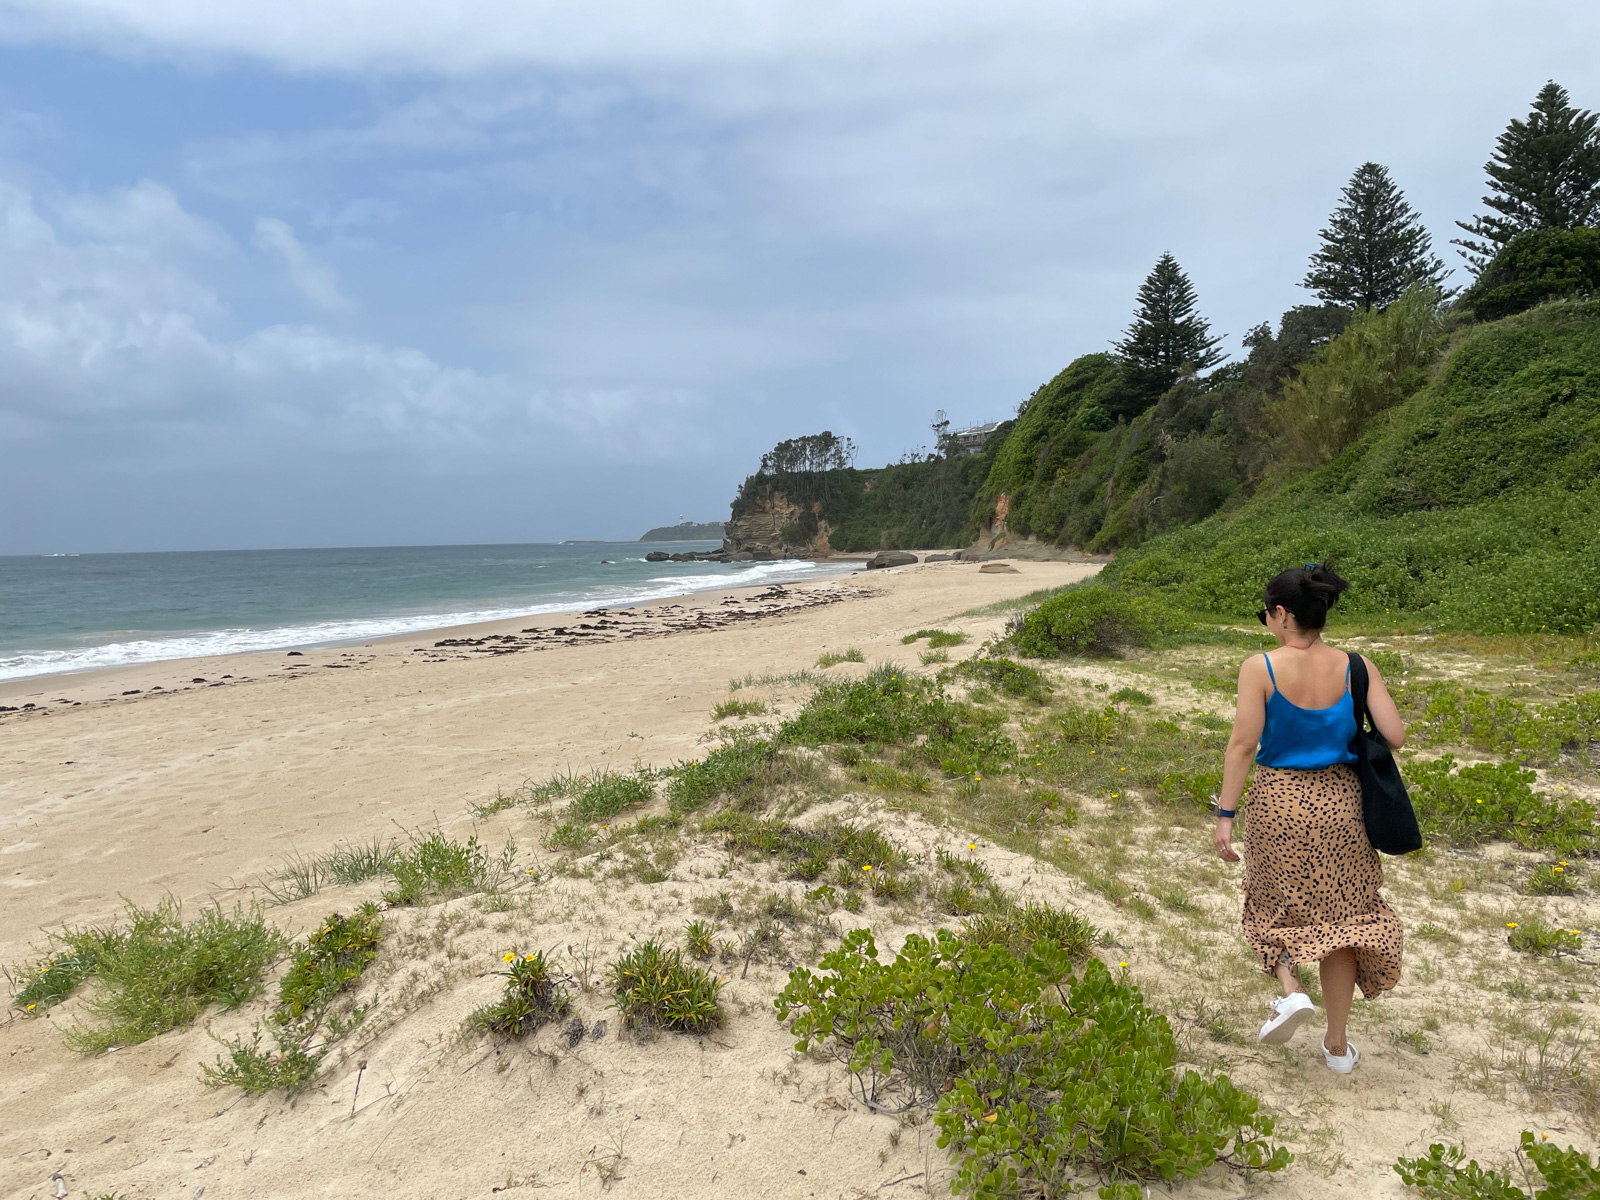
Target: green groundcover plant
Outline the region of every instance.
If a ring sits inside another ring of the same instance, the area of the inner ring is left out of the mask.
[[[1570,754],[1583,763],[1589,757],[1591,744],[1600,740],[1600,692],[1586,692],[1545,705],[1533,705],[1510,696],[1498,696],[1483,689],[1440,683],[1404,688],[1402,698],[1416,745],[1461,745],[1511,757],[1524,764],[1549,765]]]
[[[1289,1163],[1290,1153],[1269,1143],[1274,1123],[1259,1113],[1256,1098],[1234,1087],[1228,1078],[1178,1070],[1178,1047],[1166,1019],[1146,1006],[1138,990],[1093,958],[1077,978],[1072,957],[1054,941],[1037,939],[1021,955],[1004,943],[977,945],[942,929],[931,939],[911,934],[894,962],[881,963],[870,930],[854,930],[820,962],[820,973],[798,968],[775,1003],[779,1017],[789,1022],[801,1053],[818,1046],[844,1063],[862,1100],[882,1112],[934,1107],[940,1143],[960,1158],[953,1190],[985,1199],[1022,1194],[1067,1194],[1087,1175],[1099,1177],[1106,1200],[1133,1200],[1144,1193],[1137,1181],[1190,1179],[1219,1162],[1243,1170],[1278,1170]]]
[[[1462,1165],[1465,1149],[1434,1143],[1426,1156],[1399,1159],[1393,1168],[1406,1185],[1430,1200],[1587,1200],[1600,1194],[1600,1166],[1592,1163],[1588,1155],[1569,1145],[1564,1150],[1526,1130],[1521,1135],[1518,1157],[1522,1161],[1525,1181],[1529,1164],[1542,1181],[1541,1187],[1528,1180],[1526,1188],[1512,1181],[1510,1176],[1481,1166],[1473,1159]]]
[[[1526,848],[1574,857],[1595,853],[1596,808],[1591,802],[1578,798],[1555,800],[1530,788],[1536,774],[1513,763],[1481,763],[1457,768],[1454,756],[1445,755],[1433,761],[1412,761],[1403,768],[1424,836],[1443,839],[1463,847],[1494,841],[1511,841]]]

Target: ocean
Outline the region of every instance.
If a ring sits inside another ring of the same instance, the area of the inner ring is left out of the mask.
[[[719,542],[544,544],[27,556],[0,556],[0,681],[189,657],[345,644],[451,625],[654,600],[700,591],[842,574],[852,566],[792,560],[757,563],[646,563],[646,552],[715,549]]]

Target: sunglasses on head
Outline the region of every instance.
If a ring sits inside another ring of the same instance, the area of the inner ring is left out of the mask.
[[[1255,614],[1257,619],[1262,625],[1266,625],[1267,610],[1264,608],[1257,610]]]

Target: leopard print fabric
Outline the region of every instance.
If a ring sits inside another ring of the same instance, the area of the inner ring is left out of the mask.
[[[1360,785],[1351,767],[1341,764],[1318,770],[1259,767],[1247,796],[1243,929],[1265,972],[1272,973],[1281,958],[1294,963],[1318,962],[1331,951],[1352,946],[1357,954],[1357,983],[1367,1000],[1396,986],[1401,975],[1402,929],[1397,916],[1381,896],[1382,869],[1365,831]]]

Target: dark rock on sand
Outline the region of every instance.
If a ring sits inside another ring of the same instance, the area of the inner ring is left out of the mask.
[[[919,561],[916,555],[905,551],[882,551],[866,562],[867,569],[878,569],[915,564]]]

